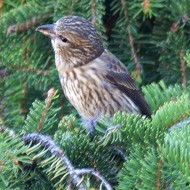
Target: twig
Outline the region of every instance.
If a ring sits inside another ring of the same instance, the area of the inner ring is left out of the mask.
[[[35,134],[30,134],[23,137],[23,139],[26,144],[30,144],[31,142],[36,144],[40,143],[42,147],[44,147],[49,150],[51,154],[55,155],[57,158],[61,159],[64,165],[67,168],[71,178],[71,182],[76,186],[78,190],[87,190],[87,189],[83,183],[82,184],[82,179],[76,172],[73,166],[70,161],[65,154],[63,150],[58,147],[51,138],[51,137],[34,133]]]
[[[106,181],[106,179],[97,172],[92,169],[75,169],[75,173],[76,171],[77,175],[90,174],[91,174],[95,176],[102,181],[102,182],[106,188],[108,190],[112,190],[112,188],[110,184]]]
[[[172,23],[172,26],[170,30],[174,33],[177,32],[180,26],[180,24],[181,20],[183,24],[187,24],[186,23],[189,19],[187,14],[185,13],[186,14],[182,15],[182,17],[176,21]]]
[[[1,16],[2,12],[3,0],[0,0],[0,14]]]
[[[15,69],[28,72],[31,73],[37,74],[38,75],[43,74],[44,75],[48,75],[49,73],[49,71],[47,70],[35,69],[22,66],[13,65],[9,66],[11,65],[7,66],[12,69],[12,68]]]
[[[27,111],[26,106],[25,108],[27,97],[27,79],[25,75],[23,78],[23,91],[22,89],[23,94],[23,98],[20,105],[20,113],[26,113]],[[23,53],[22,58],[23,56],[23,62],[26,66],[27,61],[28,49],[27,51],[26,42],[26,36],[24,36],[22,40]],[[22,4],[26,3],[24,2],[26,1],[22,1]]]
[[[47,99],[44,112],[43,112],[40,120],[38,125],[36,129],[37,132],[40,132],[42,128],[42,125],[45,119],[45,117],[48,111],[49,111],[49,107],[51,106],[52,99],[55,93],[55,91],[53,88],[49,90],[48,93]]]
[[[182,83],[183,87],[186,87],[187,82],[186,71],[186,67],[184,57],[184,52],[182,48],[180,51],[180,65],[181,69]]]
[[[179,20],[178,20],[174,22],[173,21],[172,26],[170,30],[174,33],[178,31],[180,22]]]
[[[160,190],[161,186],[161,171],[163,163],[161,159],[159,159],[157,172],[156,185],[156,190]]]
[[[141,73],[141,71],[142,69],[137,56],[134,45],[134,41],[131,31],[129,27],[127,27],[128,36],[129,40],[130,46],[132,57],[134,61],[135,66],[137,75],[140,75]],[[123,0],[121,0],[121,3],[122,7],[126,7],[125,1]],[[128,18],[128,17],[126,9],[124,9],[124,15],[127,20]]]
[[[28,88],[27,87],[27,83],[26,76],[23,77],[22,87],[22,91],[23,97],[20,104],[20,113],[23,113],[21,114],[25,113],[24,114],[27,113],[28,110],[26,108],[27,96],[27,92]]]
[[[23,23],[14,24],[8,27],[7,32],[7,34],[10,34],[14,32],[22,32],[26,31],[34,26],[36,26],[44,22],[44,20],[45,20],[53,15],[52,13],[46,13],[46,14],[38,16],[35,16],[30,19],[32,20],[29,20]]]
[[[92,0],[90,1],[91,5],[91,9],[92,21],[91,21],[93,25],[96,25],[97,20],[96,17],[96,11],[95,4],[94,0]]]

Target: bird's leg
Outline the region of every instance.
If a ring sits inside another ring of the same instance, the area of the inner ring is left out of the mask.
[[[85,121],[85,125],[87,128],[87,130],[92,138],[93,137],[95,136],[95,129],[97,122],[97,118],[93,118]]]

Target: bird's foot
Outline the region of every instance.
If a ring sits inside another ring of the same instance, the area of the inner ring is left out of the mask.
[[[119,124],[118,124],[114,126],[110,126],[106,131],[105,134],[107,134],[117,129],[123,127]]]

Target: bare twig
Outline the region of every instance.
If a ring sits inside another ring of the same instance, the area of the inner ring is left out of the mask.
[[[182,48],[180,51],[180,63],[181,71],[182,83],[183,87],[186,87],[187,82],[186,71],[186,67],[184,57],[184,52]]]
[[[102,182],[106,188],[108,190],[112,190],[112,189],[111,185],[107,182],[105,178],[97,172],[92,169],[75,169],[75,172],[79,175],[88,174],[92,174],[93,175],[102,181]]]
[[[133,58],[136,70],[137,76],[141,74],[141,71],[142,69],[137,56],[134,45],[134,40],[130,29],[127,25],[127,29],[129,41],[131,50],[132,58]],[[125,19],[128,19],[128,17],[126,9],[124,9],[124,13]],[[125,1],[123,0],[121,0],[121,3],[122,7],[126,7]]]
[[[55,93],[55,91],[53,88],[49,90],[48,93],[47,99],[44,112],[43,112],[40,120],[38,125],[36,129],[37,132],[40,132],[42,128],[42,125],[45,119],[45,117],[47,113],[48,112],[51,105],[52,99]]]
[[[49,150],[51,154],[55,155],[57,158],[61,159],[61,160],[66,167],[70,175],[71,181],[77,188],[79,190],[87,190],[87,189],[83,183],[82,184],[82,179],[76,172],[73,166],[70,161],[67,157],[62,149],[57,146],[51,138],[51,137],[34,133],[35,134],[30,134],[23,137],[23,139],[26,144],[30,144],[32,142],[33,144],[37,144],[40,143],[42,147],[44,147]]]
[[[30,19],[32,20],[29,20],[23,23],[14,24],[8,27],[7,32],[7,34],[10,34],[14,32],[23,32],[33,27],[34,26],[36,26],[43,23],[44,21],[45,20],[53,15],[52,13],[47,13],[43,15],[42,14],[39,18],[39,16],[35,16]]]

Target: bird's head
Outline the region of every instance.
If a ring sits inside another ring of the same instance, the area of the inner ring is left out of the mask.
[[[51,38],[52,45],[54,49],[55,53],[56,59],[64,61],[65,67],[74,67],[83,65],[88,63],[100,55],[101,55],[104,50],[104,48],[96,29],[91,23],[83,18],[76,16],[67,16],[58,20],[56,23],[43,25],[38,27],[37,30],[38,31]]]

